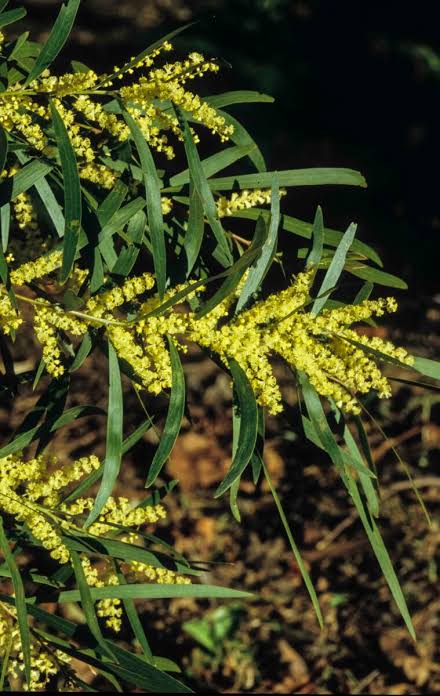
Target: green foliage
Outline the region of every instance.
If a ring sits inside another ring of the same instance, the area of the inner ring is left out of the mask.
[[[232,465],[214,495],[229,493],[232,514],[240,520],[238,499],[242,477],[265,478],[320,624],[324,621],[318,597],[264,460],[265,415],[282,410],[269,358],[279,355],[287,361],[297,380],[304,436],[330,457],[358,514],[391,593],[412,638],[414,631],[406,601],[376,521],[380,515],[377,474],[362,419],[362,394],[375,389],[385,397],[387,384],[376,368],[384,363],[439,379],[439,363],[418,356],[413,365],[405,351],[349,332],[352,324],[381,314],[394,302],[367,301],[378,285],[405,289],[405,282],[383,270],[377,252],[355,237],[357,226],[350,222],[345,233],[325,227],[320,205],[312,222],[301,221],[280,211],[285,187],[334,185],[365,187],[361,173],[345,168],[317,168],[268,172],[260,150],[244,127],[223,108],[243,103],[271,103],[271,97],[252,91],[234,91],[202,99],[187,90],[185,74],[196,78],[218,66],[195,55],[163,72],[154,65],[154,80],[129,81],[140,67],[150,69],[168,47],[167,42],[188,27],[180,27],[110,75],[97,76],[79,61],[65,81],[46,74],[67,40],[81,1],[71,0],[62,7],[45,46],[38,47],[24,34],[14,43],[1,39],[0,144],[0,214],[2,241],[0,257],[0,330],[12,340],[23,321],[21,308],[28,304],[34,313],[28,327],[42,347],[30,371],[16,376],[9,348],[3,350],[2,395],[14,401],[19,383],[38,391],[34,404],[8,442],[0,447],[0,544],[5,561],[0,576],[11,580],[14,593],[0,594],[0,653],[3,685],[24,677],[31,689],[56,684],[53,673],[36,685],[31,681],[32,661],[48,655],[57,669],[72,657],[89,665],[116,690],[134,688],[154,692],[188,693],[190,689],[169,674],[177,668],[168,658],[152,655],[148,629],[134,600],[184,598],[249,599],[243,591],[199,583],[200,568],[141,526],[165,516],[160,501],[174,489],[175,481],[154,489],[143,501],[131,501],[129,511],[114,495],[123,459],[158,419],[143,408],[141,391],[170,398],[157,449],[145,471],[147,488],[158,483],[178,438],[186,406],[184,369],[179,354],[190,340],[198,343],[231,377],[233,409]],[[79,472],[61,466],[45,478],[42,472],[57,430],[89,416],[106,418],[106,454],[102,464],[93,455],[75,464]],[[87,404],[66,407],[76,374],[93,354],[108,368],[108,410]],[[186,623],[185,630],[218,659],[218,647],[234,637],[237,615],[223,607],[207,621]],[[285,261],[277,243],[284,233],[312,241],[306,248],[296,248],[295,280],[278,295],[271,292],[272,282]],[[131,434],[124,433],[124,398],[128,385],[140,396],[139,423]],[[45,602],[80,604],[85,622],[82,626],[41,608]],[[125,650],[107,629],[118,627],[121,614],[143,653]],[[340,377],[339,365],[355,367],[365,357],[355,395]],[[204,126],[226,145],[202,159]],[[24,12],[0,1],[0,28],[23,17]],[[343,291],[347,273],[362,281],[352,302]],[[17,622],[19,637],[3,649],[2,632]],[[23,653],[23,673],[10,671],[11,653]],[[187,160],[185,168],[175,172],[172,146]],[[67,667],[68,677],[63,686],[88,687]],[[93,579],[98,560],[109,574],[97,584]],[[34,554],[32,570],[18,562],[23,551]],[[240,172],[221,176],[232,165]],[[151,575],[139,580],[139,567]],[[336,319],[347,316],[347,327]]]

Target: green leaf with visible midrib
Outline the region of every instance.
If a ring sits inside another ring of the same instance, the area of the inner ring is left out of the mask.
[[[48,68],[60,52],[64,45],[72,29],[81,0],[69,0],[66,7],[63,3],[58,16],[53,26],[49,36],[42,49],[33,67],[25,81],[24,86],[28,85],[42,73],[47,68]]]
[[[0,15],[0,28],[4,27],[17,21],[21,19],[26,16],[27,12],[24,8],[16,8],[18,9],[11,10]]]
[[[52,101],[50,107],[54,129],[60,156],[64,186],[65,226],[63,246],[63,258],[59,281],[64,284],[72,270],[78,246],[81,223],[82,210],[81,195],[81,187],[75,153],[65,125]]]
[[[208,585],[186,584],[150,584],[134,584],[110,586],[99,588],[90,588],[91,598],[95,600],[110,598],[129,599],[165,599],[191,597],[194,598],[219,598],[228,599],[249,598],[253,596],[251,593],[218,586]],[[78,590],[61,592],[57,601],[61,603],[78,601],[80,598],[80,594]]]
[[[354,262],[349,262],[346,267],[346,271],[357,277],[367,281],[389,287],[401,289],[408,289],[408,286],[406,282],[400,278],[396,276],[378,269],[372,268],[368,266]]]
[[[236,313],[240,312],[246,305],[252,296],[260,287],[265,277],[269,270],[277,250],[278,234],[278,230],[280,219],[280,207],[279,184],[276,174],[272,185],[271,202],[271,212],[269,228],[266,239],[264,241],[260,255],[251,267],[236,306]]]
[[[240,416],[240,427],[236,452],[230,468],[226,476],[217,489],[215,493],[215,498],[219,497],[231,487],[234,482],[243,472],[250,461],[256,445],[258,428],[258,409],[254,393],[251,385],[244,371],[234,359],[229,359],[229,366],[233,380]]]
[[[53,432],[75,420],[80,417],[92,415],[100,415],[104,413],[99,407],[93,406],[76,406],[64,411],[64,413],[50,423],[47,422],[33,427],[21,433],[11,442],[0,449],[0,457],[5,457],[18,451],[22,450],[35,440],[39,438],[44,429]]]
[[[204,97],[204,100],[216,109],[218,109],[235,104],[252,103],[272,103],[276,100],[272,96],[252,90],[238,90],[226,92],[221,94]]]
[[[150,233],[154,266],[156,277],[159,296],[162,297],[165,291],[166,281],[166,253],[163,218],[161,205],[160,182],[151,152],[147,142],[139,127],[133,118],[128,112],[124,112],[124,117],[127,124],[128,125],[140,158],[146,193],[148,224]]]
[[[341,168],[307,168],[309,169],[286,170],[277,172],[280,186],[310,186],[333,185],[349,185],[365,187],[366,185],[364,177],[358,172],[354,170]],[[208,182],[211,189],[215,191],[226,190],[230,190],[237,186],[241,189],[254,188],[270,188],[273,180],[274,172],[261,172],[263,173],[239,175],[227,177],[211,178]]]
[[[255,148],[253,144],[245,146],[234,146],[221,151],[201,161],[200,163],[204,173],[207,178],[231,165],[240,159],[250,154]],[[189,169],[186,169],[170,178],[170,187],[177,187],[189,183],[190,177]]]
[[[318,297],[315,301],[312,308],[312,313],[317,315],[324,306],[328,298],[328,292],[335,287],[344,268],[348,251],[352,244],[357,228],[357,224],[351,223],[344,235],[337,248],[322,283],[318,293]]]
[[[313,235],[313,225],[296,218],[283,214],[281,218],[280,226],[286,231],[290,232],[306,239],[311,239]],[[363,255],[378,265],[383,266],[380,258],[376,252],[366,244],[354,238],[351,249]],[[258,208],[239,211],[234,212],[233,217],[256,220],[261,214],[267,220],[271,212]],[[324,228],[324,244],[336,247],[343,237],[343,233],[332,229]]]
[[[179,433],[184,412],[185,402],[185,380],[183,370],[177,350],[171,337],[168,337],[172,374],[172,383],[169,407],[164,429],[160,442],[152,461],[145,486],[148,487],[153,484],[170,455],[174,446]]]
[[[48,174],[52,170],[52,166],[42,161],[34,160],[17,172],[13,177],[9,178],[0,185],[0,205],[6,204],[16,199],[20,194],[25,192],[41,178]]]
[[[321,206],[318,206],[315,215],[312,231],[312,237],[313,243],[311,251],[307,258],[306,268],[318,267],[322,257],[324,240],[324,229],[323,216]]]
[[[105,641],[100,628],[95,610],[90,588],[87,582],[81,560],[76,551],[70,550],[71,561],[79,589],[78,592],[78,601],[80,601],[85,615],[88,627],[91,633],[104,653],[111,659],[115,659],[107,641]]]
[[[119,473],[122,455],[123,421],[123,396],[120,369],[117,355],[113,345],[108,341],[109,389],[107,423],[106,452],[102,480],[94,505],[86,521],[85,526],[90,526],[98,517],[112,492]]]
[[[329,426],[319,397],[304,373],[298,371],[298,376],[302,392],[309,416],[318,438],[335,465],[355,505],[369,540],[388,585],[410,634],[414,638],[415,634],[408,608],[398,580],[374,519],[368,515],[363,505],[356,483],[351,477],[344,463],[343,455]]]
[[[28,686],[30,685],[31,671],[31,642],[27,614],[26,600],[24,588],[20,573],[14,557],[10,550],[9,543],[4,530],[2,518],[0,514],[0,545],[8,567],[10,571],[15,595],[15,603],[21,643],[21,648],[23,653],[26,679]]]
[[[189,168],[193,183],[202,202],[203,208],[214,236],[218,245],[213,254],[220,264],[227,268],[233,261],[224,230],[219,219],[215,201],[202,168],[199,156],[187,120],[182,117],[184,137],[184,145]]]

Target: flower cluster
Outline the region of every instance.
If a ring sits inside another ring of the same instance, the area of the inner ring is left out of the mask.
[[[85,514],[92,509],[94,501],[93,497],[80,497],[72,502],[62,502],[68,487],[99,468],[100,462],[94,455],[74,461],[70,466],[58,467],[56,458],[42,455],[25,461],[19,453],[0,459],[0,510],[14,517],[16,521],[24,524],[33,537],[41,546],[49,551],[52,558],[63,564],[71,561],[71,554],[63,536],[69,533],[84,533],[83,525]],[[122,535],[124,540],[131,544],[142,542],[141,529],[147,525],[155,524],[166,517],[166,512],[162,505],[132,505],[126,497],[109,497],[97,521],[88,528],[88,533],[95,537]],[[120,562],[127,566],[127,572],[130,578],[160,583],[189,583],[188,579],[164,568],[156,568],[139,562],[131,563]],[[81,559],[87,580],[91,586],[102,587],[119,583],[113,560],[108,558],[96,564],[91,562],[88,556],[83,555]],[[104,599],[97,603],[98,615],[106,619],[106,625],[116,631],[120,630],[122,611],[119,599]]]
[[[262,205],[270,204],[271,200],[271,189],[257,189],[249,190],[245,189],[238,192],[233,192],[229,198],[225,196],[220,196],[216,202],[219,217],[231,216],[236,212],[240,210],[248,209]],[[280,197],[286,195],[286,189],[280,189]]]
[[[355,413],[359,411],[357,396],[375,390],[380,398],[388,398],[391,393],[390,385],[367,348],[408,364],[412,362],[405,350],[379,338],[361,335],[351,327],[372,317],[395,311],[398,305],[391,297],[333,309],[324,309],[317,317],[307,309],[314,272],[308,271],[299,274],[290,286],[230,318],[231,307],[236,298],[233,293],[210,312],[201,318],[179,306],[157,316],[152,315],[162,300],[155,294],[146,297],[154,287],[154,275],[147,273],[127,279],[124,284],[91,297],[78,318],[74,312],[39,301],[35,311],[35,333],[43,348],[43,357],[47,371],[57,377],[65,371],[58,333],[63,331],[75,336],[82,336],[90,326],[103,326],[119,357],[129,363],[145,388],[155,395],[171,386],[172,374],[166,336],[172,336],[182,351],[186,349],[185,340],[189,340],[214,353],[227,365],[230,358],[234,358],[244,370],[254,389],[258,402],[274,414],[282,410],[280,389],[273,371],[271,357],[280,356],[292,369],[304,371],[320,395],[333,398],[342,410]],[[11,281],[20,284],[41,276],[62,262],[58,251],[11,271]],[[5,333],[18,327],[20,319],[4,294],[0,302],[1,324]],[[134,319],[127,321],[127,307],[138,308]],[[182,287],[178,286],[167,292],[164,301],[171,299]]]
[[[186,60],[173,62],[157,67],[156,62],[160,56],[172,50],[172,45],[167,41],[147,55],[120,68],[115,67],[114,74],[100,76],[92,70],[55,76],[47,70],[26,88],[18,81],[0,94],[0,124],[7,131],[25,140],[31,147],[47,156],[52,152],[51,144],[49,97],[62,118],[77,158],[81,177],[105,188],[111,188],[120,174],[101,160],[106,150],[102,147],[112,140],[115,144],[129,139],[130,131],[121,109],[115,107],[115,93],[118,101],[134,119],[150,146],[170,159],[174,157],[174,150],[167,133],[184,139],[173,107],[180,107],[196,122],[206,127],[223,141],[228,140],[233,132],[233,126],[227,124],[225,118],[200,97],[186,88],[189,82],[208,73],[216,73],[220,67],[197,52],[190,53]],[[23,198],[17,210],[20,222],[33,220],[31,211],[25,206]]]
[[[24,662],[15,607],[0,601],[0,659],[2,663],[6,656],[8,660],[5,676],[22,680],[24,672]],[[61,665],[70,662],[70,658],[59,650],[47,649],[43,641],[34,637],[31,641],[31,660],[30,683],[25,685],[25,689],[32,692],[45,690],[52,677],[59,674]]]

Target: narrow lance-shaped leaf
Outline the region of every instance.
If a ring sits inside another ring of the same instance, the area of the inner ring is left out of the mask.
[[[232,293],[239,283],[246,270],[260,254],[266,240],[268,231],[263,218],[258,218],[255,233],[250,247],[242,255],[239,260],[240,264],[237,262],[228,269],[230,272],[215,294],[206,301],[197,312],[197,318],[203,317],[211,311],[222,301]],[[231,272],[234,268],[238,269],[233,272]]]
[[[311,239],[313,235],[313,226],[312,224],[291,216],[282,214],[280,226],[284,230],[306,239]],[[376,251],[366,244],[356,239],[354,239],[350,250],[362,255],[371,260],[379,266],[383,265],[379,256]],[[234,211],[232,217],[255,220],[261,215],[267,220],[270,215],[270,211],[260,208],[253,208],[245,210]],[[337,247],[344,234],[337,230],[325,227],[324,232],[324,244],[330,246]]]
[[[217,489],[215,493],[215,497],[219,497],[230,488],[236,479],[242,474],[249,462],[253,454],[257,438],[258,426],[258,409],[254,392],[250,383],[244,371],[234,359],[229,359],[229,365],[236,394],[240,420],[240,424],[238,440],[236,452],[230,468],[226,476]]]
[[[194,184],[193,178],[190,174],[190,183],[189,190],[190,192],[187,228],[184,240],[184,250],[187,261],[187,277],[189,276],[199,255],[203,240],[205,223],[204,218],[203,202],[198,189]]]
[[[14,201],[20,194],[25,192],[40,179],[49,173],[53,169],[50,164],[37,160],[33,160],[28,164],[17,172],[14,176],[6,179],[0,185],[0,206]]]
[[[333,185],[351,185],[365,187],[366,185],[365,180],[361,173],[354,170],[342,168],[307,168],[309,169],[286,170],[277,172],[280,186],[310,186]],[[237,186],[241,189],[270,187],[274,176],[274,172],[262,172],[254,174],[235,175],[226,177],[213,178],[209,179],[209,185],[211,189],[216,191],[225,190],[231,190]]]
[[[271,203],[271,215],[268,233],[262,247],[261,254],[251,267],[247,278],[237,304],[236,313],[240,312],[246,305],[254,294],[260,287],[265,277],[269,270],[277,250],[278,234],[278,230],[280,219],[280,201],[278,177],[276,173],[272,184]]]
[[[357,510],[373,550],[399,610],[411,636],[415,638],[415,633],[404,596],[390,559],[377,526],[373,518],[365,509],[355,481],[350,475],[348,470],[344,463],[343,454],[329,426],[319,397],[304,373],[298,371],[298,376],[308,413],[317,437],[336,466]]]
[[[141,163],[146,193],[148,220],[151,239],[153,258],[159,296],[162,297],[165,291],[166,279],[166,254],[163,217],[161,205],[160,186],[160,182],[151,152],[147,142],[139,127],[131,115],[125,111],[124,117],[129,128],[137,149]]]
[[[90,526],[98,517],[112,492],[120,470],[122,451],[123,423],[123,396],[119,364],[117,355],[113,346],[109,341],[108,345],[109,365],[109,393],[107,423],[106,453],[101,484],[93,507],[87,519],[85,526]]]
[[[324,624],[323,616],[317,595],[308,571],[301,556],[301,554],[295,541],[286,516],[279,497],[263,459],[262,463],[263,471],[271,492],[288,539],[295,559],[302,576],[303,580],[312,602],[320,627],[323,628]]]
[[[65,220],[65,226],[63,246],[63,258],[60,279],[62,283],[66,281],[72,270],[77,250],[79,238],[82,212],[81,189],[75,153],[65,125],[54,104],[51,102],[51,113],[62,166],[64,188]]]
[[[245,146],[234,146],[223,150],[201,161],[201,165],[204,173],[207,178],[229,166],[240,159],[251,153],[255,148],[253,144]],[[173,187],[181,186],[188,183],[190,179],[190,174],[189,167],[183,171],[173,176],[170,180],[170,186]]]
[[[70,550],[71,560],[78,586],[78,598],[81,602],[89,629],[104,654],[106,654],[111,659],[115,659],[112,651],[109,646],[108,642],[104,640],[95,611],[93,597],[92,599],[91,590],[87,582],[81,560],[76,551]]]
[[[49,67],[60,52],[64,45],[72,29],[81,0],[68,0],[67,6],[63,4],[47,40],[44,45],[37,59],[24,84],[26,86],[41,75],[44,70]]]
[[[25,675],[28,686],[30,685],[31,671],[31,642],[27,614],[25,593],[22,579],[14,557],[10,549],[8,540],[4,531],[3,520],[0,514],[0,546],[4,556],[11,575],[15,596],[15,606],[16,606],[20,637],[25,669]]]
[[[223,108],[234,104],[253,103],[272,103],[275,101],[272,96],[252,90],[237,90],[235,91],[231,91],[216,95],[206,97],[203,99],[216,109]]]
[[[172,385],[168,412],[163,433],[159,444],[150,467],[146,483],[146,488],[153,484],[170,455],[172,451],[179,433],[184,412],[185,402],[185,382],[183,370],[177,350],[171,337],[168,337],[172,374]]]
[[[315,215],[312,232],[312,240],[313,242],[311,251],[307,259],[306,268],[318,267],[319,263],[320,263],[323,251],[324,235],[324,229],[323,216],[321,206],[318,206]]]
[[[8,143],[6,134],[4,128],[0,125],[0,173],[4,169],[7,157],[8,151]]]
[[[344,235],[336,250],[318,293],[318,297],[313,304],[312,311],[313,314],[318,314],[324,306],[328,298],[328,292],[336,286],[345,264],[348,251],[353,241],[357,228],[357,224],[351,223]]]
[[[0,29],[3,27],[13,23],[23,18],[26,14],[26,10],[23,8],[17,8],[4,13],[0,15]]]
[[[226,236],[219,219],[215,201],[202,168],[198,152],[193,139],[189,125],[186,119],[181,118],[183,125],[185,151],[194,186],[197,190],[202,202],[203,208],[213,233],[218,245],[214,253],[214,255],[221,265],[226,267],[232,263],[232,256],[228,244]]]
[[[243,598],[249,598],[253,596],[251,593],[219,586],[196,584],[134,584],[118,585],[99,588],[90,588],[90,595],[93,600],[110,598],[153,599],[165,599],[191,597],[198,598],[220,598],[224,599]],[[61,592],[58,598],[58,602],[62,603],[74,601],[78,601],[81,597],[79,590],[71,590]]]

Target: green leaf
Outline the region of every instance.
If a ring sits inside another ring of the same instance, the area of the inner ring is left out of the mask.
[[[374,284],[369,282],[365,282],[359,291],[356,295],[355,299],[353,300],[353,304],[360,304],[365,301],[368,300],[374,288]]]
[[[25,593],[22,579],[14,557],[10,550],[9,543],[4,530],[3,520],[0,514],[0,546],[5,558],[6,563],[11,574],[15,597],[15,603],[19,628],[20,638],[24,661],[26,682],[30,686],[31,672],[31,642],[27,614]]]
[[[278,178],[275,174],[272,186],[271,201],[271,213],[269,229],[267,236],[262,247],[261,254],[251,267],[247,278],[237,303],[236,313],[240,312],[247,304],[254,294],[260,288],[263,281],[270,268],[277,250],[278,234],[278,230],[280,219],[280,202]],[[263,218],[258,218],[261,220],[265,223]]]
[[[314,429],[319,440],[335,465],[355,505],[373,550],[401,614],[411,636],[415,638],[414,629],[401,588],[377,526],[374,520],[364,508],[356,483],[345,466],[343,455],[328,424],[320,399],[304,373],[298,371],[298,376],[307,410]]]
[[[93,347],[93,341],[91,336],[88,331],[84,336],[80,345],[77,351],[74,359],[68,371],[72,373],[80,368],[90,353]]]
[[[218,114],[224,118],[227,125],[232,125],[234,130],[230,138],[237,146],[245,147],[249,146],[253,148],[248,155],[258,172],[266,172],[266,164],[261,151],[252,137],[240,122],[225,111],[218,110]]]
[[[122,250],[115,264],[112,269],[112,274],[121,275],[125,277],[131,272],[140,252],[142,242],[146,225],[146,217],[143,211],[138,211],[129,222],[127,232],[127,237],[130,241],[129,245]]]
[[[242,599],[254,597],[251,593],[213,585],[181,584],[149,584],[142,584],[115,585],[99,588],[88,588],[93,601],[101,599],[112,598],[127,599],[161,599],[184,598],[237,599]],[[79,601],[81,593],[77,590],[70,591],[64,591],[59,594],[58,602],[62,603]]]
[[[11,442],[0,449],[0,457],[5,457],[9,455],[22,450],[34,441],[40,438],[44,432],[53,432],[81,417],[93,415],[100,415],[104,413],[99,407],[93,406],[76,406],[67,410],[59,417],[47,421],[41,425],[37,425],[29,429],[19,433]]]
[[[26,16],[27,12],[24,8],[16,8],[18,9],[11,10],[0,15],[0,29],[21,19]]]
[[[0,124],[0,173],[4,169],[7,158],[8,152],[8,142],[6,134],[4,129]]]
[[[313,238],[313,225],[293,217],[283,214],[281,218],[281,222],[280,226],[286,231],[307,239]],[[382,266],[381,260],[377,253],[370,247],[361,241],[354,239],[351,250],[364,256],[380,266]],[[258,208],[244,210],[234,212],[233,217],[256,220],[261,214],[266,220],[270,217],[270,212],[266,210]],[[343,236],[342,232],[328,228],[324,228],[324,244],[330,246],[337,247]]]
[[[225,267],[232,263],[232,256],[228,244],[226,236],[219,219],[216,204],[205,175],[203,171],[199,156],[187,121],[183,120],[183,126],[185,151],[194,187],[202,201],[203,209],[218,245],[214,253],[215,258]]]
[[[277,172],[280,186],[299,186],[344,185],[351,185],[365,187],[366,185],[364,177],[358,172],[350,169],[336,168],[310,168],[308,169],[287,170]],[[270,188],[274,177],[274,172],[262,172],[262,173],[239,175],[227,177],[213,178],[209,180],[209,186],[213,191],[231,190],[237,187],[241,189],[258,188]]]
[[[229,365],[235,390],[239,413],[240,422],[240,426],[236,453],[228,473],[215,492],[215,498],[219,497],[230,488],[233,483],[243,473],[251,458],[255,448],[257,438],[258,426],[258,409],[254,393],[251,385],[244,371],[234,359],[229,359]]]
[[[0,216],[1,238],[1,247],[3,252],[5,252],[8,246],[9,240],[10,227],[11,217],[11,208],[10,204],[6,204],[0,207]]]
[[[301,556],[301,554],[295,541],[286,516],[282,506],[281,501],[274,486],[268,470],[263,460],[262,462],[263,470],[285,531],[297,564],[302,576],[303,580],[312,602],[320,627],[324,628],[324,620],[318,598],[310,576]]]
[[[168,412],[163,433],[149,470],[147,480],[145,484],[147,488],[153,484],[170,455],[173,449],[179,433],[184,412],[185,402],[185,382],[183,370],[177,350],[171,337],[168,337],[172,372],[172,383],[170,400]]]
[[[70,550],[71,561],[79,589],[78,592],[78,599],[75,601],[80,601],[85,614],[88,627],[91,633],[102,650],[110,659],[114,659],[113,651],[109,647],[108,642],[104,640],[95,611],[91,590],[87,582],[81,560],[76,551]]]
[[[72,29],[81,0],[68,0],[67,5],[63,4],[47,40],[44,45],[33,67],[25,81],[24,86],[28,85],[34,80],[39,77],[44,70],[50,66],[53,61],[58,55],[63,47]]]
[[[25,192],[39,180],[46,175],[52,170],[52,166],[44,162],[35,159],[24,167],[12,177],[9,178],[0,185],[0,205],[6,204],[16,199],[20,194]]]
[[[324,229],[323,216],[321,206],[318,206],[315,215],[312,231],[313,246],[307,259],[306,268],[318,267],[323,253],[324,233]]]
[[[379,517],[379,499],[371,477],[365,474],[361,471],[359,474],[359,481],[364,492],[371,514],[375,517]],[[348,449],[351,455],[361,466],[365,466],[362,456],[354,439],[344,418],[344,427],[343,436]]]
[[[173,559],[163,553],[153,552],[142,547],[106,537],[95,537],[91,535],[82,535],[78,533],[76,536],[70,536],[64,535],[62,538],[67,547],[80,553],[93,554],[108,556],[122,560],[126,562],[133,561],[137,561],[154,567],[170,569],[178,573],[188,575],[199,576],[199,572],[191,568],[185,563]]]
[[[350,262],[346,267],[346,271],[357,277],[369,282],[389,287],[401,289],[408,289],[408,286],[406,282],[398,277],[384,271],[360,264]]]
[[[187,228],[184,240],[184,250],[187,261],[187,270],[186,275],[189,276],[198,257],[203,240],[204,232],[204,227],[203,202],[198,189],[194,184],[192,176],[190,176],[190,188],[189,207]]]
[[[244,252],[240,258],[240,265],[238,262],[229,268],[230,272],[220,287],[200,308],[196,313],[196,317],[200,318],[210,312],[221,302],[227,297],[229,297],[236,288],[248,267],[259,257],[266,241],[268,232],[263,219],[259,218],[257,221],[255,234],[251,245],[246,252]]]
[[[107,423],[106,452],[102,480],[94,505],[84,526],[89,527],[98,517],[112,492],[120,470],[122,451],[123,417],[123,396],[120,369],[117,355],[113,346],[109,341],[108,346],[109,374],[109,389]]]
[[[35,182],[34,186],[52,222],[59,237],[64,236],[65,222],[64,215],[58,202],[50,186],[45,177],[42,177]],[[21,152],[17,152],[17,156],[21,164],[25,164],[32,160]]]
[[[252,90],[238,90],[236,91],[231,91],[216,95],[204,97],[204,100],[214,108],[218,109],[235,104],[252,103],[272,103],[276,100],[272,96]]]
[[[160,182],[151,152],[151,151],[145,138],[136,122],[128,112],[124,112],[124,117],[127,124],[128,125],[140,158],[146,192],[148,220],[152,247],[153,259],[159,296],[162,297],[165,291],[166,281],[166,253],[164,231],[164,227],[161,204],[160,186]]]
[[[54,129],[59,151],[63,175],[65,227],[64,235],[62,268],[60,274],[60,282],[65,283],[72,270],[77,251],[81,222],[82,211],[81,194],[81,188],[76,159],[74,150],[70,141],[66,127],[54,104],[51,102],[50,106]]]
[[[440,380],[440,362],[418,356],[414,356],[414,363],[412,367],[417,371],[422,374],[436,380]]]
[[[252,144],[244,146],[234,146],[221,151],[201,161],[200,163],[206,178],[210,177],[214,174],[222,170],[251,153],[256,147]],[[189,167],[175,175],[170,180],[170,187],[176,187],[181,186],[189,183],[190,177]]]
[[[141,621],[138,615],[133,597],[132,599],[127,597],[122,600],[124,609],[135,637],[141,647],[145,660],[150,663],[153,663],[153,655]],[[119,585],[122,586],[127,585],[126,580],[124,575],[118,569],[118,575]]]
[[[346,260],[347,253],[351,246],[357,229],[357,224],[351,223],[344,235],[337,248],[322,283],[318,293],[318,297],[315,301],[312,308],[312,313],[317,315],[324,306],[328,298],[328,292],[335,287],[343,270]]]

